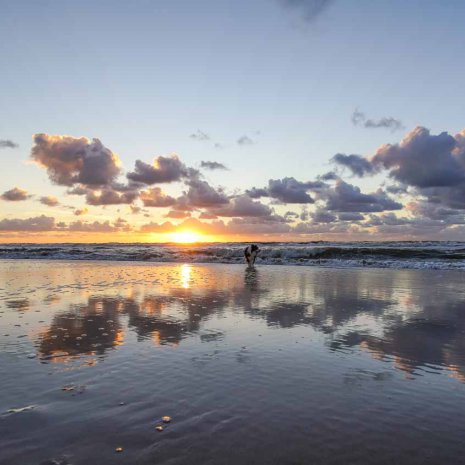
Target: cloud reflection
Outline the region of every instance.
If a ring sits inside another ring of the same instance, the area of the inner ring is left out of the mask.
[[[150,341],[157,345],[177,346],[188,337],[197,337],[203,342],[222,341],[229,329],[219,328],[211,333],[222,337],[212,337],[203,323],[208,319],[221,316],[227,328],[228,318],[234,313],[256,322],[262,321],[271,329],[290,329],[296,327],[307,327],[323,335],[326,346],[332,351],[347,352],[358,351],[369,354],[376,359],[391,362],[397,368],[411,374],[432,369],[449,369],[457,379],[465,380],[465,344],[462,337],[465,332],[465,300],[460,293],[432,282],[433,274],[404,271],[291,269],[223,267],[184,265],[178,266],[155,267],[159,282],[155,285],[140,285],[127,295],[90,296],[86,305],[70,305],[68,310],[55,314],[49,328],[40,335],[39,353],[43,360],[58,360],[85,355],[103,356],[110,350],[124,343],[129,332],[135,332],[138,341]],[[17,308],[25,305],[25,301],[13,305],[11,299],[7,305]]]

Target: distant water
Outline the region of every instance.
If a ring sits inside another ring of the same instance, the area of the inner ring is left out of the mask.
[[[445,269],[465,270],[465,242],[402,242],[311,242],[291,243],[281,242],[260,244],[261,252],[256,263],[267,265],[292,265],[338,267],[366,267],[408,269]],[[22,244],[0,245],[0,259],[100,260],[193,263],[244,263],[243,253],[246,243],[169,244],[146,244],[138,243],[128,244],[113,243],[109,244]]]

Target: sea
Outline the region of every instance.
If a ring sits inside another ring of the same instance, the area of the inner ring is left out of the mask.
[[[465,242],[411,241],[368,242],[275,242],[257,243],[261,249],[255,265],[290,265],[347,268],[361,267],[407,269],[465,270]],[[244,263],[244,250],[248,243],[198,243],[194,244],[156,243],[91,243],[31,244],[21,243],[0,245],[0,259],[92,260],[191,263],[214,263],[235,264]]]

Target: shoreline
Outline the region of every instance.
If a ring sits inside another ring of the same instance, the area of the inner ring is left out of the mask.
[[[333,269],[338,270],[365,270],[420,271],[443,272],[448,271],[461,273],[465,273],[465,265],[455,268],[449,265],[445,267],[431,265],[424,267],[421,262],[417,263],[405,264],[403,267],[398,264],[392,264],[385,266],[379,263],[369,264],[338,264],[332,263],[328,264],[320,263],[257,263],[253,268],[267,267],[276,267],[305,268],[312,269],[319,268],[327,270]],[[216,261],[186,261],[182,260],[174,261],[168,261],[144,260],[104,258],[98,259],[60,258],[38,257],[24,258],[6,258],[0,257],[0,262],[35,262],[57,262],[61,263],[65,262],[76,263],[114,263],[129,264],[152,265],[219,265],[240,267],[247,268],[247,263],[236,263]]]

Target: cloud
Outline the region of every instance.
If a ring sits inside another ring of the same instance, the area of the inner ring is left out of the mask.
[[[135,161],[135,170],[127,174],[127,178],[132,181],[149,185],[160,183],[169,183],[181,180],[181,178],[188,176],[189,172],[185,165],[182,163],[177,155],[173,155],[168,157],[158,156],[154,161],[153,165],[148,164],[140,160]]]
[[[247,195],[252,198],[269,197],[273,198],[283,203],[300,204],[309,204],[314,203],[314,199],[307,192],[311,190],[317,191],[325,187],[325,183],[321,181],[315,181],[301,182],[292,177],[287,177],[280,180],[276,180],[270,179],[267,188],[253,188],[246,191]]]
[[[165,216],[166,218],[179,219],[187,218],[191,216],[191,213],[187,211],[175,210],[170,210]]]
[[[174,232],[179,228],[175,225],[174,225],[170,222],[165,222],[161,224],[153,222],[152,222],[145,224],[140,227],[140,232],[147,233],[169,233]]]
[[[160,187],[156,187],[149,189],[140,193],[140,198],[146,207],[168,207],[172,206],[176,203],[176,199],[170,196],[163,193]]]
[[[387,210],[398,210],[402,209],[402,205],[389,198],[385,192],[380,189],[374,193],[370,194],[363,194],[359,187],[349,184],[342,180],[338,180],[334,188],[328,188],[319,195],[326,200],[325,208],[330,211],[337,212],[381,212]]]
[[[59,205],[59,202],[57,198],[53,196],[43,196],[38,200],[43,204],[52,207]]]
[[[27,192],[26,190],[16,187],[14,188],[4,192],[0,197],[2,200],[9,201],[22,201],[26,200],[31,197]]]
[[[369,128],[386,128],[391,129],[391,133],[397,130],[404,129],[404,127],[401,121],[391,117],[383,117],[382,119],[376,120],[369,119],[364,122],[364,127]]]
[[[211,213],[207,212],[201,212],[200,216],[199,214],[199,219],[206,219],[208,220],[215,219],[219,218],[217,216]]]
[[[74,222],[70,223],[66,230],[76,232],[85,232],[102,233],[115,232],[119,230],[119,227],[111,224],[108,220],[103,222],[96,221],[92,222],[84,222],[79,220]]]
[[[318,176],[318,179],[322,181],[331,181],[339,179],[339,177],[335,172],[331,171],[326,173],[325,173],[322,175]]]
[[[429,130],[423,127],[417,127],[411,131],[397,144],[385,144],[378,149],[371,161],[372,165],[381,167],[389,171],[389,176],[393,178],[400,183],[422,188],[459,185],[465,181],[465,164],[459,153],[452,153],[457,145],[457,140],[446,132],[442,132],[438,135],[431,135]]]
[[[295,10],[302,14],[305,21],[310,22],[314,21],[317,18],[333,3],[333,0],[279,0],[280,3],[287,8]]]
[[[338,214],[338,220],[341,221],[362,221],[366,218],[362,214],[355,212],[343,212]]]
[[[166,222],[161,224],[152,222],[141,226],[140,231],[147,233],[170,233],[178,231],[187,230],[201,231],[203,234],[212,235],[223,235],[227,234],[236,235],[265,234],[283,234],[287,233],[291,230],[290,226],[284,223],[274,222],[269,222],[262,218],[233,218],[227,224],[220,220],[207,223],[201,221],[195,218],[188,218],[178,225],[175,225],[170,222]]]
[[[0,231],[50,231],[55,229],[55,219],[52,217],[48,217],[44,215],[39,216],[25,219],[2,219],[0,222]]]
[[[374,174],[376,171],[375,166],[368,160],[359,155],[351,154],[352,155],[347,155],[339,153],[332,157],[331,162],[332,162],[345,168],[348,168],[355,176],[362,177],[367,174]]]
[[[89,205],[95,205],[93,206],[105,205],[130,204],[136,200],[139,194],[138,191],[119,192],[110,187],[99,190],[94,190],[88,189],[86,192],[86,203]]]
[[[234,198],[229,204],[219,208],[215,208],[208,210],[213,214],[219,217],[270,217],[273,213],[272,209],[266,205],[256,201],[254,201],[246,195],[242,195]]]
[[[181,198],[181,203],[184,199],[189,206],[196,208],[204,208],[213,207],[229,203],[229,197],[223,192],[222,188],[216,189],[208,184],[210,183],[195,177],[185,182],[190,187],[184,197],[185,198]]]
[[[390,129],[392,133],[393,131],[404,129],[404,127],[401,121],[392,117],[383,117],[378,120],[367,119],[364,113],[356,109],[351,116],[351,120],[354,125],[362,125],[366,128],[383,128]]]
[[[89,210],[86,208],[80,208],[82,209],[77,209],[74,211],[74,215],[77,216],[82,216],[87,214]]]
[[[323,209],[317,209],[317,210],[311,213],[310,215],[314,223],[332,223],[336,221],[337,217],[331,213]]]
[[[237,144],[242,146],[251,145],[255,144],[255,141],[246,135],[243,135],[237,139]]]
[[[210,170],[214,170],[218,169],[221,170],[227,170],[228,168],[223,164],[218,162],[212,161],[201,161],[201,168],[209,169]]]
[[[94,187],[108,185],[121,173],[120,161],[117,155],[107,148],[97,139],[90,140],[85,137],[76,138],[71,136],[36,134],[33,137],[34,144],[31,151],[31,158],[40,166],[46,169],[49,177],[53,183],[66,186],[72,186],[78,183],[85,186]]]
[[[257,198],[265,197],[269,197],[269,194],[267,189],[265,188],[256,188],[254,187],[246,191],[247,195],[252,198],[256,199]]]
[[[418,194],[425,197],[432,203],[441,203],[448,207],[456,209],[465,209],[465,130],[455,136],[449,135],[446,131],[436,135],[432,135],[429,130],[423,127],[417,127],[407,133],[399,143],[381,145],[372,158],[366,158],[356,155],[348,155],[338,154],[331,160],[338,164],[347,167],[358,176],[372,175],[383,170],[387,171],[389,177],[396,181],[398,185],[387,187],[388,192],[396,194]],[[415,192],[411,189],[407,191],[408,187],[414,188]]]
[[[203,141],[210,140],[210,136],[204,132],[198,129],[195,133],[191,134],[189,137],[196,140]]]
[[[8,139],[0,139],[0,149],[5,148],[15,148],[19,147],[19,145],[12,141]]]

